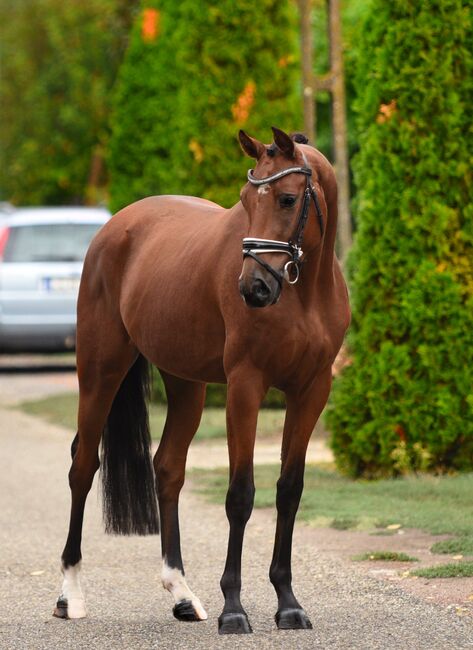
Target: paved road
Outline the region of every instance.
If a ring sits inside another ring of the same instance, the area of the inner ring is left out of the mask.
[[[207,650],[213,648],[255,648],[372,650],[437,650],[473,648],[473,622],[419,600],[392,585],[374,580],[324,554],[324,562],[316,555],[320,532],[299,525],[295,536],[294,577],[298,595],[314,623],[313,631],[279,632],[273,621],[276,601],[267,577],[275,520],[271,513],[255,511],[248,527],[244,555],[244,601],[254,629],[254,635],[239,637],[218,637],[217,620],[222,604],[218,582],[224,564],[227,530],[224,508],[203,503],[186,487],[183,494],[181,513],[184,557],[190,586],[200,597],[209,614],[209,621],[201,623],[179,623],[172,618],[170,597],[161,587],[159,581],[159,540],[155,538],[114,538],[103,535],[95,487],[90,496],[86,513],[84,544],[84,582],[89,612],[88,620],[65,621],[51,618],[52,608],[60,586],[59,559],[65,536],[69,504],[67,481],[70,434],[25,415],[0,407],[0,648],[11,650],[55,650],[59,648],[114,650],[118,649]]]

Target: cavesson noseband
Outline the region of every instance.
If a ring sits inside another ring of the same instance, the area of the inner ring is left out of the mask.
[[[311,182],[312,171],[304,155],[304,166],[286,168],[272,175],[262,179],[255,178],[252,169],[248,171],[247,178],[252,185],[259,186],[274,182],[285,176],[293,173],[304,174],[306,178],[306,185],[303,199],[294,235],[288,242],[274,240],[254,238],[243,238],[243,258],[250,257],[268,271],[277,281],[281,288],[284,277],[289,284],[294,284],[299,280],[301,260],[303,255],[302,246],[303,236],[308,217],[311,197],[313,199],[322,237],[324,232],[323,217],[316,191]],[[257,256],[263,253],[284,253],[291,258],[285,265],[282,275],[263,260]],[[292,266],[296,271],[295,277],[291,279],[290,272]]]

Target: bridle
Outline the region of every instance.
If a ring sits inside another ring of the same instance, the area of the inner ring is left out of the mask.
[[[276,279],[281,289],[284,278],[290,284],[294,284],[298,281],[303,253],[301,246],[304,232],[308,217],[311,197],[313,199],[322,237],[324,232],[323,217],[316,191],[311,182],[312,171],[307,162],[306,158],[303,153],[304,166],[286,168],[272,175],[262,179],[255,178],[253,174],[254,170],[250,169],[247,175],[248,180],[252,185],[259,186],[274,182],[285,176],[293,173],[304,174],[306,178],[306,184],[302,203],[297,223],[293,237],[287,242],[275,240],[255,238],[243,238],[243,258],[250,257],[269,272]],[[264,253],[283,253],[289,256],[290,260],[284,266],[282,274],[257,256]],[[291,279],[291,269],[295,269],[295,277]]]

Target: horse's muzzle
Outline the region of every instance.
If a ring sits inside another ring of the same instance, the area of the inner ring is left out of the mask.
[[[252,278],[249,282],[242,279],[240,279],[239,284],[240,293],[246,305],[252,308],[259,308],[274,304],[279,298],[280,290],[279,286],[271,287],[266,281],[261,278]]]

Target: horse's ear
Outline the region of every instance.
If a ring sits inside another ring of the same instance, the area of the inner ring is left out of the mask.
[[[283,131],[273,126],[272,129],[274,137],[274,141],[279,150],[288,158],[294,158],[295,152],[294,142],[290,136]]]
[[[257,160],[262,156],[266,149],[265,145],[257,140],[251,137],[244,131],[240,130],[238,135],[240,144],[242,149],[248,156],[253,158]]]

